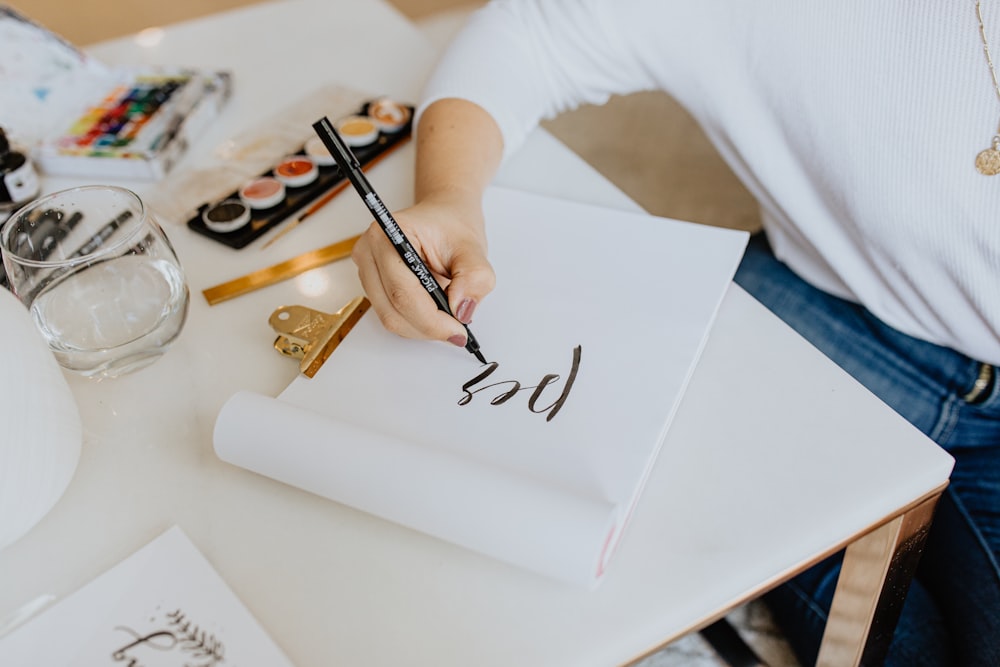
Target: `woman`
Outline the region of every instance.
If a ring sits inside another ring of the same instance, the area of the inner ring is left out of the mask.
[[[611,94],[663,89],[684,104],[761,205],[764,233],[754,238],[735,280],[954,456],[956,471],[941,503],[917,577],[908,595],[887,662],[896,665],[1000,665],[1000,331],[1000,136],[1000,89],[993,71],[991,46],[1000,50],[1000,4],[844,0],[838,3],[742,2],[695,3],[672,0],[498,0],[477,13],[449,49],[428,84],[419,113],[416,203],[396,218],[447,289],[455,320],[434,308],[376,227],[367,231],[353,253],[363,285],[385,327],[401,335],[465,344],[465,328],[497,279],[488,262],[481,198],[497,167],[539,121],[583,103],[603,103]],[[831,558],[770,594],[767,600],[803,663],[814,662],[839,563]]]

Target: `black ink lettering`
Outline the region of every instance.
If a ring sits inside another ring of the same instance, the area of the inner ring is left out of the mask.
[[[113,652],[111,656],[114,660],[119,662],[128,660],[127,667],[139,667],[137,659],[128,655],[128,651],[136,647],[144,645],[160,651],[170,651],[177,645],[177,639],[170,631],[162,631],[156,632],[143,636],[136,632],[130,628],[123,626],[117,626],[114,630],[121,630],[131,635],[134,639],[134,641]],[[162,642],[156,641],[162,638],[166,638],[167,642]]]
[[[545,408],[535,409],[535,404],[544,389],[551,383],[559,379],[559,375],[546,375],[532,394],[528,402],[529,408],[532,412],[539,413],[551,410],[547,416],[545,421],[551,421],[561,408],[568,397],[577,375],[582,354],[582,346],[579,345],[574,348],[573,357],[570,373],[563,391],[555,402]]]
[[[502,384],[511,383],[512,385],[510,390],[495,397],[490,401],[491,405],[499,405],[504,403],[515,395],[519,391],[521,390],[521,386],[519,382],[511,380],[485,386],[477,391],[481,391],[489,388],[496,387]]]
[[[144,648],[147,655],[152,650],[167,652],[178,651],[189,655],[198,661],[196,666],[188,657],[183,663],[192,667],[213,667],[224,661],[225,649],[220,641],[188,620],[180,609],[166,614],[167,625],[171,626],[171,630],[162,630],[143,635],[126,626],[118,626],[114,628],[130,635],[134,640],[111,653],[111,658],[117,662],[125,662],[125,667],[144,667],[140,657],[135,657],[135,652],[142,656]]]
[[[490,375],[498,368],[499,364],[496,362],[491,362],[486,365],[485,370],[461,386],[465,394],[458,402],[458,405],[466,405],[472,400],[474,392],[470,392],[469,388]]]
[[[224,645],[212,635],[201,629],[186,618],[184,612],[179,609],[167,614],[170,625],[174,627],[177,634],[178,644],[182,650],[187,651],[199,658],[207,658],[211,661],[201,667],[209,667],[223,661],[225,652]]]
[[[513,388],[494,397],[489,403],[496,405],[502,404],[514,396],[521,388],[520,383],[513,380],[508,380],[483,386],[471,392],[470,389],[473,385],[491,375],[498,367],[498,362],[490,362],[484,371],[469,381],[463,384],[462,388],[465,394],[458,402],[459,405],[466,405],[471,401],[474,394],[490,388],[499,386],[503,384],[511,383]]]
[[[545,389],[559,380],[561,376],[557,374],[545,374],[537,386],[522,386],[518,380],[504,380],[474,389],[471,388],[491,375],[499,368],[498,362],[491,362],[485,366],[485,369],[462,386],[463,395],[458,402],[460,406],[469,404],[475,394],[493,388],[509,384],[510,388],[497,395],[489,401],[491,405],[499,405],[505,403],[522,390],[533,389],[528,401],[528,409],[535,414],[549,411],[545,421],[551,421],[565,403],[578,373],[583,347],[578,345],[574,348],[571,369],[565,385],[559,397],[550,405],[543,407],[536,407]]]

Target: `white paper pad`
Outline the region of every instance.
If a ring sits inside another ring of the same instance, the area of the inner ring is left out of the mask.
[[[479,307],[472,327],[488,360],[500,367],[464,392],[463,387],[486,369],[466,351],[435,342],[406,340],[384,331],[374,313],[366,314],[313,379],[298,377],[277,399],[245,393],[234,396],[217,417],[215,451],[229,462],[522,567],[578,584],[593,585],[600,578],[643,486],[745,246],[747,234],[578,204],[504,189],[490,189],[485,201],[491,257],[498,276],[497,288]]]

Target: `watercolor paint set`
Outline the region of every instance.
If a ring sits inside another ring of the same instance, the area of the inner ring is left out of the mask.
[[[202,204],[186,224],[192,230],[235,249],[243,248],[275,227],[299,215],[298,220],[303,219],[350,184],[318,136],[312,137],[292,153],[283,158],[266,171],[250,178],[237,189],[213,201]],[[385,97],[366,101],[357,111],[337,119],[335,125],[363,168],[369,167],[407,141],[411,137],[413,108]]]
[[[103,98],[87,107],[53,138],[45,140],[35,151],[35,159],[41,170],[49,174],[126,178],[161,179],[185,153],[191,141],[214,119],[229,96],[231,88],[230,76],[224,72],[205,73],[187,69],[174,70],[142,70],[131,73],[124,81],[116,84]]]
[[[54,175],[156,180],[162,178],[185,152],[194,137],[214,118],[230,96],[232,83],[230,73],[179,67],[109,67],[92,58],[58,36],[6,6],[0,5],[0,122],[21,144],[29,147],[36,166],[43,172]]]

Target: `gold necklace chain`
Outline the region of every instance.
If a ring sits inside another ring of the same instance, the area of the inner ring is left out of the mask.
[[[977,155],[975,164],[978,171],[985,175],[995,175],[1000,173],[1000,123],[996,134],[993,136],[990,148],[985,149]],[[995,93],[1000,103],[1000,85],[991,55],[981,8],[981,0],[976,0],[976,13],[979,25],[979,32],[983,46],[983,50],[989,69]]]

